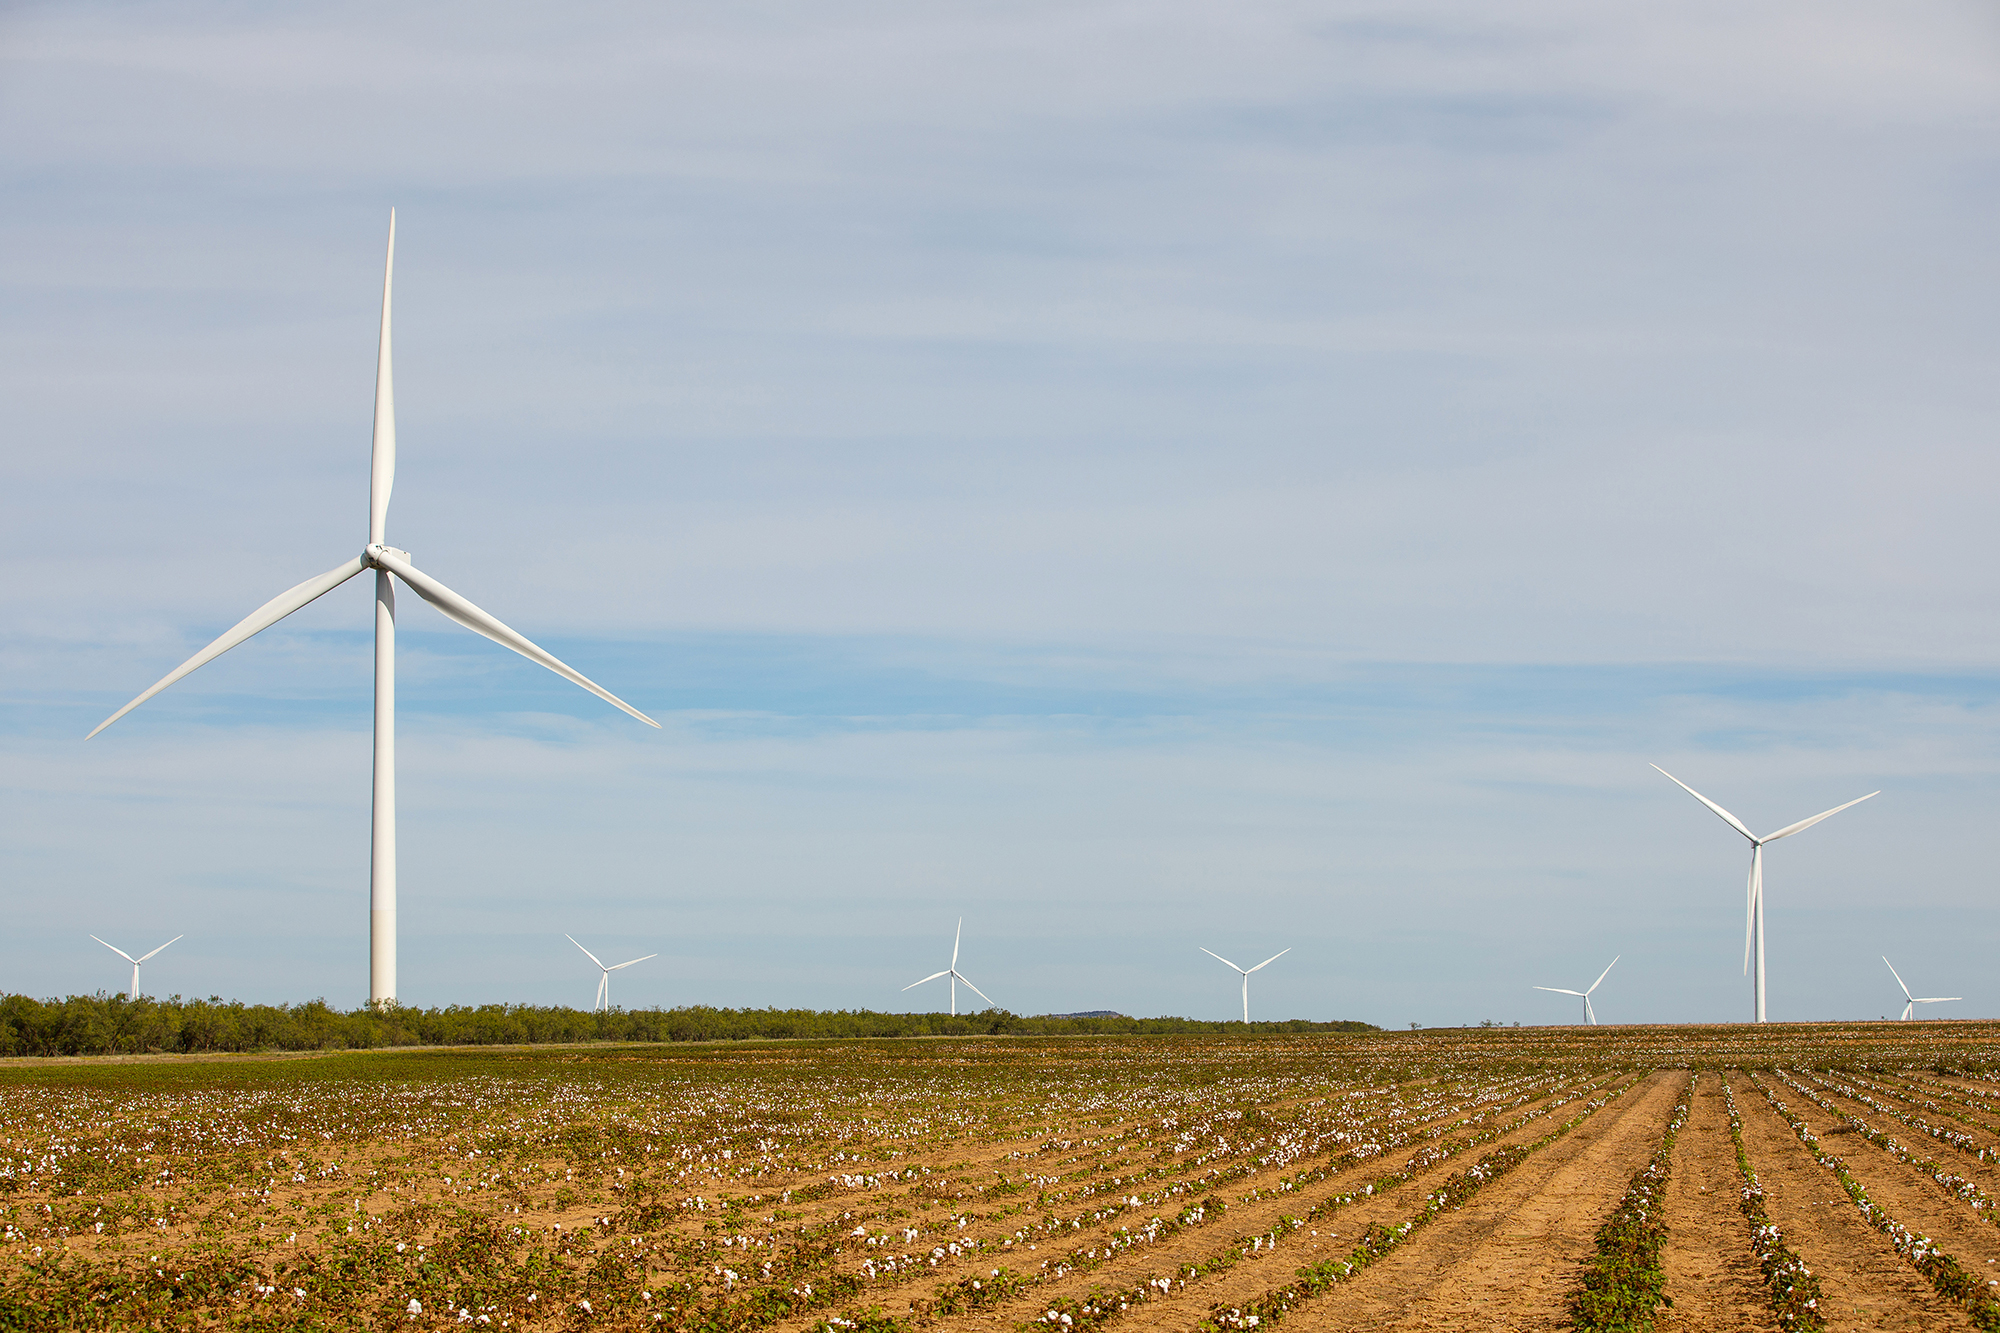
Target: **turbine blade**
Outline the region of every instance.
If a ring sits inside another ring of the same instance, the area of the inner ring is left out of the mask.
[[[1892,972],[1892,976],[1897,980],[1900,988],[1903,989],[1907,999],[1912,999],[1906,984],[1902,980],[1900,976],[1889,962],[1884,955],[1883,960]]]
[[[961,974],[957,974],[953,973],[957,980],[965,984],[977,994],[991,1006],[995,1003],[982,992],[972,983]]]
[[[134,959],[127,953],[91,934],[89,937],[108,948],[136,966],[140,960]]]
[[[1877,791],[1855,799],[1817,815],[1789,826],[1763,839],[1766,843],[1786,837],[1803,830],[1833,815],[1862,802],[1881,792]]]
[[[598,958],[586,948],[566,934],[565,937],[582,950],[593,963],[601,968],[604,966]]]
[[[399,557],[377,548],[375,556],[381,566],[388,569],[449,618],[469,629],[505,646],[578,685],[648,725],[658,728],[657,722],[584,676],[497,619]]]
[[[366,568],[357,556],[333,570],[299,584],[274,598],[220,636],[187,661],[100,723],[85,739],[91,738],[137,707],[195,670],[321,596]]]
[[[1929,1003],[1958,1001],[1963,999],[1963,997],[1928,997],[1926,998],[1913,998],[1911,1003]]]
[[[1229,960],[1209,950],[1202,946],[1198,946],[1204,952],[1209,954],[1236,970],[1247,975],[1246,970],[1241,968]]]
[[[960,941],[962,937],[962,917],[960,917],[955,931],[954,948],[952,958],[952,966],[954,969],[959,956]]]
[[[659,955],[657,954],[648,955],[615,965],[612,965],[606,968],[606,972],[618,970],[631,966],[639,962],[646,961]]]
[[[947,969],[924,978],[901,989],[905,991],[934,980],[952,975],[951,969]]]
[[[1681,787],[1748,839],[1755,843],[1757,839],[1742,822],[1725,809],[1694,790],[1657,765],[1650,765]]]
[[[1538,986],[1532,986],[1531,988],[1548,992],[1566,994],[1584,998],[1586,993],[1564,988],[1553,988]]]
[[[179,939],[184,937],[184,935],[177,935],[176,937],[152,951],[136,960],[135,963],[142,964],[168,947]]]
[[[395,474],[396,450],[393,393],[391,329],[391,302],[395,233],[395,214],[392,207],[387,247],[378,357],[378,373],[371,464],[369,543],[375,545],[385,542],[386,515]]]
[[[1286,949],[1281,951],[1279,955],[1274,955],[1246,971],[1246,975],[1262,968],[1290,951],[1290,946]]]
[[[1597,980],[1585,993],[1586,996],[1592,993],[1602,982],[1622,956],[1621,955],[1614,958]]]
[[[1748,975],[1757,900],[1761,885],[1761,844],[1753,844],[1753,856],[1746,888],[1746,932],[1743,971]]]

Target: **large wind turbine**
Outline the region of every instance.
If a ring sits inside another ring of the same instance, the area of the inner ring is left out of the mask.
[[[1917,1004],[1960,1001],[1964,997],[1936,997],[1920,998],[1912,996],[1907,986],[1887,959],[1883,957],[1883,962],[1888,966],[1906,997],[1906,1006],[1901,1016],[1902,1021],[1913,1020],[1915,1007]]]
[[[616,965],[605,966],[594,954],[566,933],[565,937],[582,950],[591,961],[600,968],[602,974],[593,1009],[608,1011],[609,1007],[608,992],[609,973],[622,969],[658,956],[657,952]]]
[[[98,937],[92,935],[89,937],[133,964],[133,970],[129,998],[133,1000],[140,998],[140,969],[142,964],[185,935],[177,936],[143,956],[135,958]]]
[[[931,975],[901,989],[906,991],[915,987],[943,977],[951,977],[951,1015],[956,1016],[956,984],[963,982],[991,1006],[993,1002],[981,992],[971,982],[956,971],[956,964],[959,953],[959,944],[962,933],[962,916],[955,933],[951,967],[945,970]]]
[[[395,613],[394,576],[452,620],[546,667],[651,726],[660,725],[461,596],[412,566],[409,552],[386,545],[386,518],[395,471],[396,447],[391,360],[391,304],[395,221],[392,209],[385,273],[373,433],[368,542],[360,555],[273,598],[97,726],[91,736],[195,670],[367,569],[375,572],[374,743],[370,918],[370,1004],[394,1003],[397,995],[397,906],[395,770]]]
[[[1745,974],[1749,972],[1753,939],[1755,959],[1754,1004],[1755,1022],[1766,1022],[1764,928],[1762,882],[1762,855],[1765,844],[1790,836],[1879,793],[1873,792],[1791,825],[1762,838],[1757,837],[1735,816],[1656,765],[1651,765],[1721,818],[1750,841],[1753,849],[1748,881],[1746,915]]]
[[[1204,952],[1233,968],[1242,974],[1242,994],[1243,1020],[1247,1025],[1249,1021],[1248,1000],[1248,976],[1291,950],[1289,946],[1275,955],[1248,969],[1243,968],[1202,946],[1198,946]]]
[[[1531,988],[1548,992],[1566,994],[1583,998],[1585,1018],[1590,1025],[1597,1025],[1589,998],[1623,955],[1614,958],[1597,980],[1588,990],[1581,992],[1568,989],[1535,986]]]

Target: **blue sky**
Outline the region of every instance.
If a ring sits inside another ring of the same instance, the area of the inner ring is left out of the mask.
[[[91,931],[135,950],[187,931],[147,972],[157,991],[355,1003],[366,987],[367,591],[344,587],[82,745],[88,728],[230,622],[361,546],[385,213],[398,207],[398,480],[389,533],[418,563],[668,724],[656,734],[406,599],[402,677],[403,992],[409,1002],[587,1001],[595,982],[561,933],[616,954],[663,953],[615,979],[620,1002],[900,1007],[967,917],[966,973],[1014,1010],[1231,1013],[1234,977],[1197,951],[1289,955],[1252,981],[1257,1013],[1432,1023],[1567,1017],[1531,984],[1580,986],[1622,953],[1596,1007],[1606,1021],[1740,1018],[1742,841],[1645,766],[1656,761],[1757,825],[1778,826],[1879,787],[1884,795],[1772,850],[1767,877],[1774,1018],[1893,1014],[1885,951],[1916,987],[1992,1015],[1996,637],[1993,513],[2000,21],[1977,5],[1676,4],[1631,14],[1585,5],[875,5],[512,6],[24,5],[0,14],[0,349],[9,413],[0,848],[13,928],[0,941],[0,989],[55,995],[122,983]]]

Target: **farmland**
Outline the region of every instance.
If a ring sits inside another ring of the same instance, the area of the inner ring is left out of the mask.
[[[1608,1327],[1650,1315],[1661,1329],[2000,1328],[2000,1027],[1980,1022],[1809,1026],[1447,1030],[1344,1036],[1009,1037],[377,1052],[281,1057],[8,1063],[0,1078],[0,1327],[653,1328],[762,1333],[1089,1333],[1135,1330]]]

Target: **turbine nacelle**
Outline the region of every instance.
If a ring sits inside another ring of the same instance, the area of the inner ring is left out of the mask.
[[[1701,803],[1749,841],[1752,851],[1746,894],[1746,925],[1744,972],[1749,975],[1754,941],[1756,964],[1754,1022],[1766,1022],[1763,956],[1763,854],[1765,845],[1798,833],[1881,792],[1872,792],[1759,838],[1746,824],[1730,812],[1676,778],[1655,763],[1654,768]]]
[[[395,474],[396,453],[391,328],[395,219],[392,209],[385,265],[369,487],[369,526],[367,543],[360,555],[273,598],[94,728],[87,740],[176,681],[369,569],[376,573],[374,750],[370,874],[370,1004],[394,1002],[397,990],[396,945],[397,918],[395,812],[395,582],[400,581],[451,620],[548,669],[652,727],[659,724],[454,591],[415,568],[409,552],[386,544],[386,520]],[[595,579],[599,571],[584,568],[576,573]],[[608,987],[600,987],[600,1001],[608,1004]]]
[[[1202,946],[1198,946],[1205,953],[1239,972],[1242,976],[1242,996],[1243,1020],[1247,1025],[1249,1021],[1248,1004],[1248,979],[1250,974],[1261,969],[1290,951],[1290,946],[1260,963],[1246,969]]]
[[[608,990],[610,974],[614,972],[658,956],[657,952],[614,965],[606,965],[571,936],[564,935],[583,952],[601,971],[600,983],[594,1003],[594,1011],[600,1010],[608,1012],[609,1005]]]
[[[963,921],[961,916],[955,932],[951,966],[944,970],[934,973],[903,988],[905,992],[916,987],[941,978],[950,978],[950,1013],[956,1016],[956,985],[962,982],[989,1005],[993,1007],[993,1002],[961,973],[957,972],[956,965],[959,955]]]
[[[185,934],[177,936],[151,951],[136,958],[116,946],[93,935],[88,936],[120,956],[133,965],[132,981],[129,996],[133,1000],[140,998],[140,969],[143,964],[181,938]]]
[[[1906,997],[1906,1006],[1901,1016],[1901,1021],[1909,1021],[1913,1019],[1916,1005],[1928,1003],[1953,1002],[1962,1000],[1964,997],[1914,997],[1889,960],[1883,957],[1884,964],[1888,966]]]
[[[1583,1000],[1586,1020],[1591,1025],[1597,1025],[1589,998],[1601,984],[1615,965],[1623,956],[1619,955],[1615,957],[1591,987],[1584,991],[1579,991],[1563,988],[1555,988],[1533,985],[1533,989],[1579,997]]]

